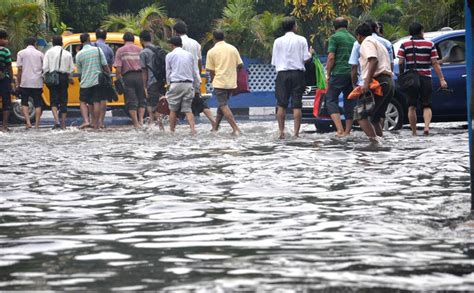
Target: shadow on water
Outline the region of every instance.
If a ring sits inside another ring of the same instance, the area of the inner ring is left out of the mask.
[[[468,136],[465,130],[451,124],[435,127],[430,137],[413,137],[405,130],[387,135],[379,146],[370,145],[359,130],[349,138],[338,139],[332,134],[304,133],[300,139],[277,140],[275,122],[258,121],[242,123],[244,135],[232,138],[226,125],[218,135],[208,133],[208,125],[199,125],[200,134],[192,138],[183,125],[174,136],[154,129],[138,132],[123,128],[97,132],[84,132],[71,129],[57,133],[46,130],[0,134],[3,146],[0,152],[0,290],[58,290],[87,291],[94,290],[233,291],[390,292],[452,290],[474,291],[474,225],[469,214]]]

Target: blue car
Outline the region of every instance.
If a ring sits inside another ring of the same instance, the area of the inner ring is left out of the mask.
[[[425,38],[434,42],[438,52],[440,65],[449,87],[447,90],[440,90],[440,86],[439,79],[433,71],[433,85],[434,89],[432,102],[433,122],[467,121],[466,72],[467,72],[466,61],[466,57],[465,30],[450,30],[445,29],[437,32],[431,32],[423,34]],[[408,123],[407,113],[408,109],[405,95],[397,86],[395,95],[387,108],[385,124],[385,130],[398,130]],[[318,130],[329,131],[333,126],[331,120],[315,118],[312,114],[316,87],[309,85],[303,98],[303,123],[315,124]],[[411,37],[405,37],[393,43],[395,53],[397,53],[402,43]],[[395,59],[395,74],[399,73],[398,64],[398,59]],[[342,114],[343,99],[341,94],[339,100]],[[418,112],[419,122],[422,122],[422,113]]]

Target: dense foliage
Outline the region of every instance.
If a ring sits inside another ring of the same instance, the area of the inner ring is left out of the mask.
[[[360,23],[369,19],[381,21],[385,23],[385,36],[392,40],[406,35],[408,26],[413,20],[424,24],[426,31],[432,31],[447,26],[457,29],[464,27],[463,0],[276,0],[100,0],[0,0],[0,26],[10,31],[12,47],[14,51],[22,47],[23,40],[29,35],[45,36],[49,33],[59,33],[71,26],[75,32],[90,32],[101,26],[118,31],[128,30],[137,33],[144,28],[152,29],[159,39],[163,40],[170,35],[170,26],[178,19],[184,20],[188,25],[190,36],[206,44],[210,41],[209,33],[213,28],[220,27],[226,31],[230,42],[234,43],[244,54],[253,57],[269,58],[272,43],[275,37],[280,35],[279,27],[283,15],[292,14],[299,19],[302,34],[314,41],[319,52],[323,53],[328,36],[332,33],[332,20],[337,16],[346,16],[351,22],[350,26],[352,30]],[[48,4],[43,7],[42,2]]]

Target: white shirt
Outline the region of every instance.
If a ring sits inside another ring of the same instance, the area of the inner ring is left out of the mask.
[[[273,46],[272,63],[275,67],[277,72],[284,71],[292,70],[296,70],[305,71],[305,61],[309,60],[311,57],[306,39],[292,32],[288,32],[283,36],[276,39]]]
[[[199,76],[200,78],[201,74],[199,71],[198,61],[202,59],[202,55],[201,46],[195,39],[190,38],[186,35],[182,35],[181,37],[182,41],[182,48],[186,51],[190,53],[193,57],[195,65],[195,69],[198,76]]]
[[[26,49],[21,50],[17,55],[17,66],[22,68],[21,82],[20,87],[25,88],[43,88],[43,82],[42,71],[43,61],[44,55],[38,50],[33,46],[29,45]]]
[[[195,87],[199,84],[200,78],[196,74],[193,56],[188,52],[179,47],[177,47],[171,52],[166,55],[166,79],[168,84],[175,82],[180,82],[187,81],[192,82]]]
[[[71,53],[64,49],[60,46],[54,46],[46,52],[43,63],[43,73],[58,71],[62,73],[66,73],[71,74],[74,70],[74,64],[73,59]],[[59,58],[61,55],[61,65],[58,69],[59,63]],[[62,51],[62,57],[61,54],[61,49]]]

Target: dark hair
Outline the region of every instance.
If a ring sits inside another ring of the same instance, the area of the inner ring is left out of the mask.
[[[55,35],[57,36],[53,36],[52,41],[53,46],[62,46],[63,44],[63,40],[62,36]]]
[[[128,32],[126,32],[125,34],[124,32],[123,39],[126,42],[134,42],[135,38],[136,37],[132,34],[134,33]]]
[[[283,19],[282,26],[283,30],[285,33],[288,32],[293,31],[293,30],[296,25],[296,19],[293,17],[286,17]]]
[[[379,31],[379,33],[383,35],[384,33],[384,23],[382,22],[377,22],[378,27]]]
[[[178,21],[173,27],[174,31],[179,34],[186,34],[187,32],[187,27],[186,23],[182,21]]]
[[[360,25],[356,28],[356,35],[360,35],[366,37],[370,36],[372,33],[371,27],[366,23],[364,23]]]
[[[0,30],[0,39],[6,39],[8,38],[8,34],[7,31],[3,30]]]
[[[413,22],[409,27],[409,34],[413,36],[417,36],[421,35],[424,28],[422,24],[415,22]]]
[[[365,23],[369,25],[372,31],[372,33],[376,33],[378,29],[378,25],[375,21],[371,20],[367,20]]]
[[[90,35],[88,33],[84,33],[80,35],[80,40],[81,44],[83,44],[89,42],[90,42]]]
[[[348,28],[348,26],[349,24],[347,19],[341,17],[337,17],[333,22],[333,25],[336,30],[342,28]]]
[[[104,39],[104,41],[107,37],[107,31],[104,29],[100,28],[95,31],[96,39]]]
[[[150,31],[146,30],[143,30],[140,34],[139,36],[141,41],[146,42],[151,42],[152,37]]]
[[[173,36],[169,41],[169,43],[177,47],[182,47],[182,41],[181,37],[177,36]]]
[[[213,31],[213,38],[218,41],[223,41],[225,37],[225,34],[223,30],[219,29]]]
[[[29,37],[25,40],[25,44],[28,46],[32,45],[32,46],[36,45],[37,41],[38,40],[34,37]]]

